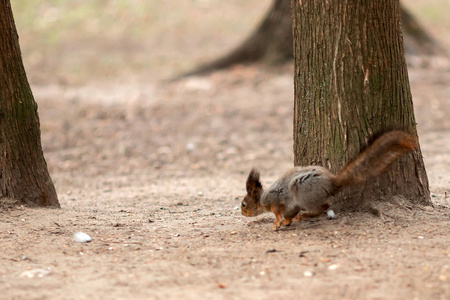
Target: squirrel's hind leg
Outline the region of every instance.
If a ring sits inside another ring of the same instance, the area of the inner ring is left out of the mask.
[[[287,226],[291,225],[293,219],[291,218],[285,218],[283,222],[282,221],[281,225]]]
[[[316,212],[310,212],[298,214],[293,220],[296,221],[300,221],[307,218],[312,218],[320,216],[324,211],[320,211]]]
[[[319,216],[329,209],[330,205],[327,203],[325,204],[324,204],[314,212],[310,212],[300,213],[291,220],[295,221],[301,221],[302,219],[318,217]]]
[[[299,206],[294,208],[284,213],[284,219],[285,219],[282,223],[282,225],[288,226],[291,225],[292,222],[296,220],[297,219],[295,219],[298,214],[298,213],[300,210]]]

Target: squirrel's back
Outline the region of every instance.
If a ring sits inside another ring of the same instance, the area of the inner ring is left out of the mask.
[[[334,180],[337,187],[357,184],[382,173],[398,158],[404,154],[417,148],[418,145],[416,137],[402,131],[392,131],[382,135],[366,148],[363,152],[359,154],[357,158],[344,167]]]

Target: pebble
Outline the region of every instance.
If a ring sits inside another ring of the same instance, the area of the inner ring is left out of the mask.
[[[306,277],[312,277],[313,276],[313,272],[309,271],[306,271],[302,274]]]
[[[51,271],[47,269],[36,268],[38,269],[27,270],[21,273],[20,276],[22,278],[33,278],[37,277],[41,278],[43,277],[51,274]]]
[[[75,232],[73,236],[73,240],[76,242],[83,243],[87,243],[92,241],[92,238],[88,235],[86,233],[80,232]]]
[[[333,210],[329,210],[328,209],[327,214],[328,219],[335,219],[336,217],[336,216]]]
[[[196,148],[196,144],[192,142],[188,142],[185,146],[186,150],[190,152],[194,151]]]
[[[328,269],[331,270],[335,270],[339,268],[339,265],[335,264],[333,264],[329,266]]]

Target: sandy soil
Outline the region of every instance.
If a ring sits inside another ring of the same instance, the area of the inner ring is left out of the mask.
[[[450,68],[447,60],[435,59],[426,64],[411,64],[410,75],[421,145],[428,173],[434,206],[411,210],[385,205],[383,219],[365,213],[339,214],[333,221],[323,217],[302,222],[275,232],[271,230],[273,217],[269,214],[254,218],[243,218],[238,209],[244,190],[247,173],[253,165],[261,169],[263,184],[268,185],[292,165],[292,70],[289,66],[270,68],[260,66],[238,67],[203,78],[193,78],[170,84],[155,80],[147,81],[142,73],[130,76],[67,81],[73,74],[46,80],[41,77],[42,69],[31,67],[28,71],[39,106],[44,153],[62,205],[61,210],[49,209],[11,208],[0,211],[0,299],[263,299],[283,297],[312,299],[450,299],[450,95]],[[83,231],[92,237],[90,244],[73,242],[73,233]]]

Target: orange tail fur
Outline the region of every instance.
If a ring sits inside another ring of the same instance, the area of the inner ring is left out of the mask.
[[[382,173],[398,158],[404,154],[416,149],[418,145],[416,138],[411,135],[401,131],[391,131],[379,137],[353,161],[344,167],[335,179],[335,183],[338,187],[342,186],[358,184]]]

